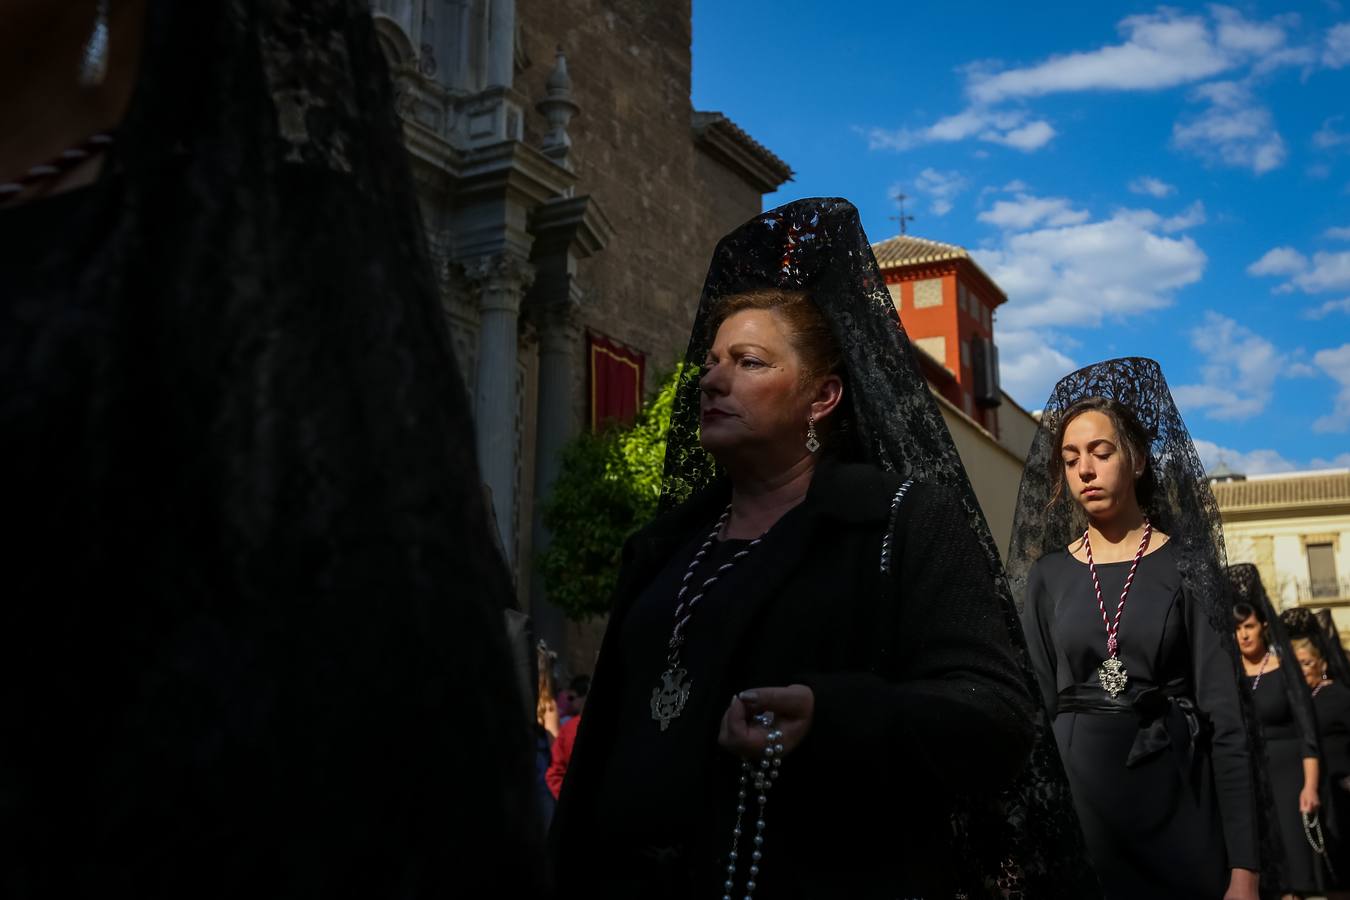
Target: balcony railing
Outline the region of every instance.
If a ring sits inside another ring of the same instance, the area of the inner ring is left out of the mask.
[[[1294,581],[1299,605],[1315,605],[1320,602],[1326,602],[1340,600],[1350,600],[1350,578],[1315,580],[1304,579]]]

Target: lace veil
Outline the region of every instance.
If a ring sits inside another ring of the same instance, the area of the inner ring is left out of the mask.
[[[514,593],[487,530],[469,411],[432,274],[389,79],[367,4],[358,0],[152,0],[147,11],[138,84],[97,186],[96,241],[55,245],[32,265],[80,273],[73,297],[36,299],[107,317],[100,329],[67,317],[33,342],[46,349],[78,325],[97,376],[87,406],[78,472],[92,487],[66,519],[90,534],[67,548],[66,571],[48,573],[47,589],[99,575],[129,604],[73,588],[46,609],[21,609],[5,620],[26,634],[70,622],[62,640],[95,648],[65,672],[98,673],[82,689],[127,682],[105,736],[98,748],[100,801],[80,826],[127,871],[140,861],[157,885],[240,893],[262,872],[284,873],[277,890],[300,894],[430,895],[528,892],[539,885],[543,838],[534,822],[530,738],[510,666],[502,614]],[[0,753],[0,770],[21,771],[13,744]],[[0,794],[22,797],[27,786],[4,777]],[[12,887],[25,877],[21,859],[0,880]],[[210,846],[208,862],[185,854]]]
[[[719,476],[715,463],[699,444],[699,402],[697,376],[711,341],[707,325],[718,298],[755,287],[806,289],[829,322],[845,358],[845,396],[833,434],[834,451],[844,459],[868,462],[916,480],[948,487],[959,497],[982,547],[1001,598],[1011,642],[1021,649],[1026,684],[1033,697],[1039,696],[997,549],[939,408],[930,393],[854,207],[843,199],[817,198],[792,202],[756,217],[726,236],[715,249],[684,359],[689,375],[677,391],[669,434],[662,492],[662,509],[669,510]],[[1081,835],[1052,735],[1041,725],[1030,763],[1017,784],[992,807],[982,798],[964,798],[954,826],[969,853],[968,888],[977,895],[1081,898],[1097,894],[1095,878],[1085,866]]]

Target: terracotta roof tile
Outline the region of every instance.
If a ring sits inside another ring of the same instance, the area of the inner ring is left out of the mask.
[[[1350,472],[1336,472],[1322,475],[1306,475],[1219,482],[1213,484],[1212,488],[1221,511],[1266,507],[1318,505],[1350,502]]]
[[[1007,300],[1006,295],[1001,288],[979,265],[965,248],[961,246],[905,234],[897,236],[872,244],[872,250],[882,271],[951,260],[966,260],[989,284],[998,294],[998,304]]]

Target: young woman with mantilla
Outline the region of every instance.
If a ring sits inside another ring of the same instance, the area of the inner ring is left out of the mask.
[[[1093,862],[1107,898],[1256,898],[1258,861],[1249,749],[1227,616],[1227,590],[1216,507],[1196,455],[1156,362],[1138,358],[1108,361],[1065,377],[1047,402],[1020,489],[1010,560],[1014,589],[1022,602],[1026,636]]]
[[[678,392],[668,440],[662,516],[628,542],[612,612],[552,833],[564,897],[802,897],[991,896],[1000,875],[1021,880],[1032,896],[1085,896],[1096,887],[1083,869],[1066,788],[1036,742],[1035,702],[997,556],[944,423],[920,375],[853,206],[838,200],[807,200],[763,214],[723,239],[715,253],[685,361],[698,372]],[[1023,785],[1018,833],[969,799],[994,796]]]
[[[1305,820],[1319,813],[1321,768],[1318,733],[1313,701],[1284,628],[1265,591],[1256,566],[1246,563],[1228,567],[1234,598],[1232,618],[1245,676],[1242,683],[1250,698],[1262,753],[1256,758],[1265,784],[1258,783],[1258,796],[1277,832],[1279,851],[1263,862],[1262,885],[1288,899],[1322,891],[1326,885],[1325,870],[1305,832]]]

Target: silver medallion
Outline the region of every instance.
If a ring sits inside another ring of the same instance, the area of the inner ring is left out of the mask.
[[[660,731],[665,731],[672,720],[680,716],[688,700],[691,683],[687,678],[688,674],[686,668],[667,668],[661,675],[662,684],[652,690],[650,705],[652,718],[660,723]]]
[[[1115,697],[1125,689],[1128,681],[1128,675],[1119,657],[1111,656],[1102,662],[1097,671],[1098,677],[1104,689],[1110,696]]]

